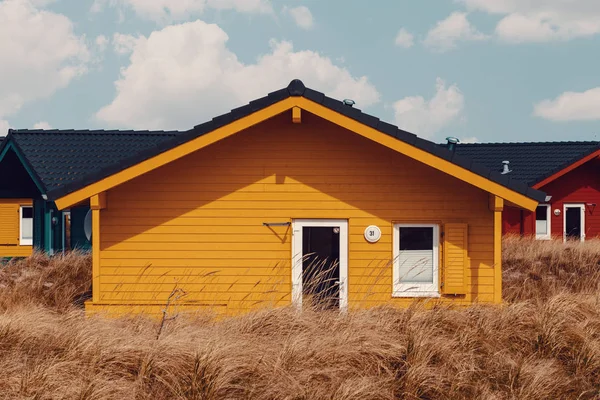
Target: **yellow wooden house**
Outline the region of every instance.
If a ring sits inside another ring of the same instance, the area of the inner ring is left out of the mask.
[[[358,110],[350,100],[334,100],[294,79],[289,86],[176,136],[164,143],[51,193],[59,210],[88,202],[92,208],[93,296],[85,308],[90,311],[128,312],[142,310],[158,313],[172,297],[180,311],[203,309],[230,314],[263,307],[301,305],[308,301],[342,309],[391,304],[404,306],[418,298],[426,301],[465,304],[476,302],[500,303],[502,299],[501,220],[505,204],[533,211],[545,195],[458,155],[449,147],[429,142]]]

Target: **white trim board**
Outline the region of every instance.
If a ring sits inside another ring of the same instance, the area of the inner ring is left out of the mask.
[[[303,227],[339,227],[340,252],[339,265],[340,282],[339,289],[339,306],[342,311],[347,310],[348,304],[348,220],[309,219],[297,219],[292,221],[292,303],[301,310],[302,304],[302,293],[303,243]]]

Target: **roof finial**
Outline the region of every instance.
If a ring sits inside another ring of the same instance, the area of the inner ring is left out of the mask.
[[[287,88],[290,95],[291,96],[302,96],[304,93],[306,88],[302,81],[298,79],[293,79],[289,84]]]

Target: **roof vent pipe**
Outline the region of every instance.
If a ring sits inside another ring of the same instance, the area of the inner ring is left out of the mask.
[[[352,107],[355,103],[355,101],[351,99],[344,99],[343,102],[344,105]]]
[[[453,151],[455,150],[456,144],[460,142],[460,141],[458,138],[454,137],[448,137],[446,138],[447,142],[447,146],[448,150]]]
[[[509,168],[510,161],[504,160],[506,161],[502,161],[503,166],[503,170],[502,170],[501,174],[507,174],[513,171],[510,169]]]

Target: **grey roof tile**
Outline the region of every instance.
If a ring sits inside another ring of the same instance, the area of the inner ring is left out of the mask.
[[[265,96],[217,117],[188,131],[182,132],[86,131],[62,130],[44,131],[14,130],[10,132],[35,169],[46,186],[49,198],[56,199],[92,183],[214,130],[226,124],[250,114],[291,96],[303,96],[343,115],[361,122],[397,139],[454,163],[475,173],[515,190],[522,189],[521,185],[515,184],[512,179],[506,179],[498,174],[492,174],[492,169],[474,160],[469,160],[469,154],[464,154],[461,145],[458,152],[462,157],[456,157],[448,150],[432,142],[422,139],[351,106],[306,87],[300,80],[293,80],[288,87],[272,92]],[[527,190],[527,196],[540,201],[546,196],[542,191]]]
[[[511,179],[521,181],[532,186],[586,156],[600,149],[600,142],[593,141],[585,142],[534,142],[512,143],[492,143],[460,144],[456,145],[456,153],[470,158],[475,162],[484,165],[492,171],[501,172],[503,168],[502,161],[509,161],[509,167],[511,171],[508,175]]]
[[[179,132],[149,131],[129,131],[49,130],[32,130],[24,129],[9,131],[15,144],[25,157],[48,192],[55,191],[70,183],[83,181],[86,177],[92,176],[111,166],[118,166],[123,160],[136,155],[143,151],[156,146],[175,136]]]

